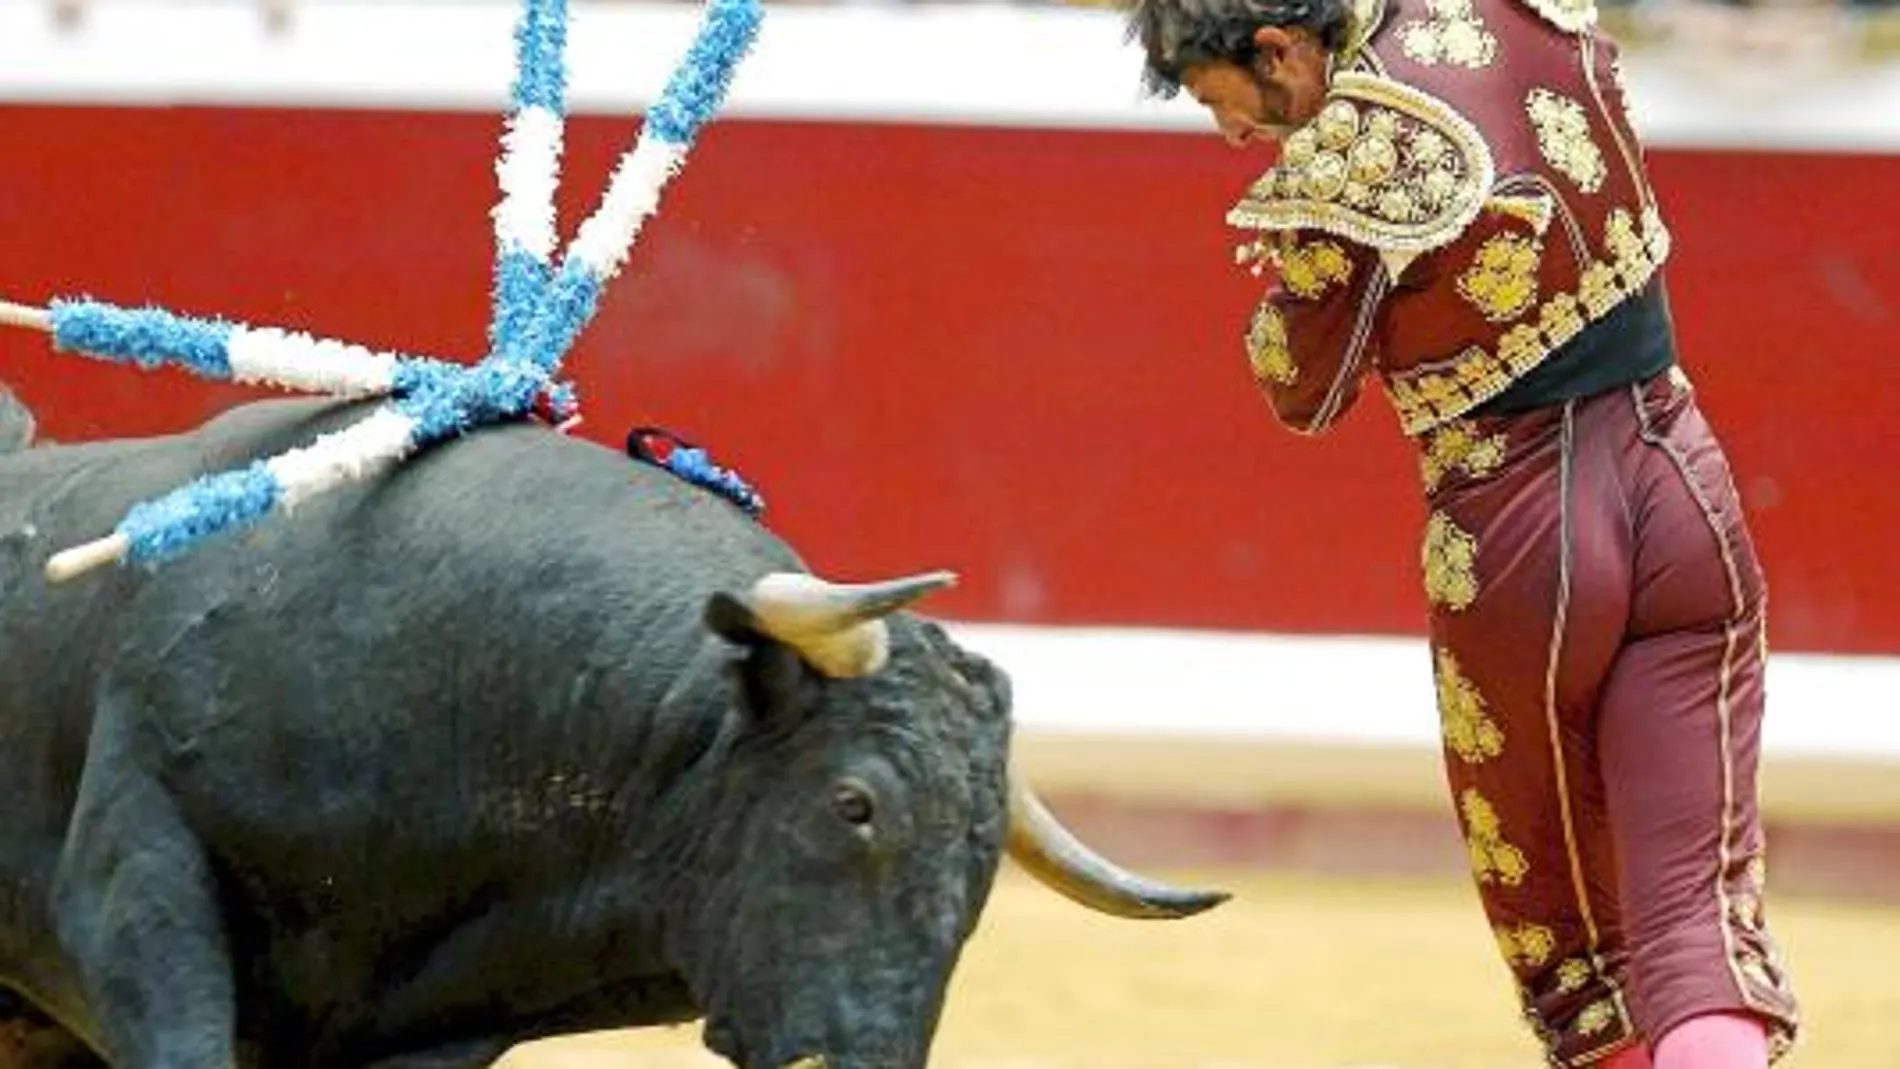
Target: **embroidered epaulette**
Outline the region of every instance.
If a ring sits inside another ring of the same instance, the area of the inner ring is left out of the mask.
[[[1409,86],[1375,75],[1357,72],[1336,73],[1326,104],[1313,120],[1287,137],[1280,161],[1259,178],[1226,216],[1230,226],[1259,230],[1317,229],[1330,232],[1388,254],[1414,255],[1449,244],[1463,231],[1484,205],[1495,176],[1493,157],[1475,126],[1445,102]]]

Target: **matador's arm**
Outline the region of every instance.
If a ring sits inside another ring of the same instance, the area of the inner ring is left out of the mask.
[[[1377,355],[1377,315],[1388,284],[1385,266],[1371,249],[1321,232],[1289,231],[1263,234],[1248,252],[1278,276],[1257,306],[1247,328],[1247,349],[1254,378],[1280,422],[1301,434],[1319,434],[1330,428],[1356,402],[1364,376]]]

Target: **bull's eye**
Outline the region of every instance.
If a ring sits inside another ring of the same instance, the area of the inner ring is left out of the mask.
[[[864,787],[853,783],[840,783],[833,789],[832,802],[834,810],[840,818],[852,825],[862,827],[870,824],[874,816],[874,805],[870,794]]]

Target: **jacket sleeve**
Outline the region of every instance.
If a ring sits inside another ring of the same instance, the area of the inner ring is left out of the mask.
[[[1246,341],[1253,377],[1281,423],[1300,434],[1319,434],[1330,428],[1357,400],[1363,378],[1376,359],[1377,322],[1387,285],[1385,267],[1372,249],[1323,232],[1281,231],[1262,234],[1251,254],[1277,276],[1260,301],[1249,323]]]

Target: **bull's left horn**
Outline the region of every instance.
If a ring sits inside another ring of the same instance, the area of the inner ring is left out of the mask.
[[[876,672],[889,656],[889,635],[881,618],[955,582],[954,573],[938,571],[888,581],[860,584],[835,584],[804,573],[771,573],[758,580],[750,590],[749,605],[760,630],[797,651],[804,660],[820,672],[835,678],[855,678]]]
[[[1157,882],[1124,869],[1086,847],[1053,816],[1013,767],[1009,776],[1009,812],[1008,853],[1034,877],[1071,900],[1102,913],[1126,919],[1177,919],[1193,916],[1228,901],[1231,896],[1224,892],[1183,889]]]

